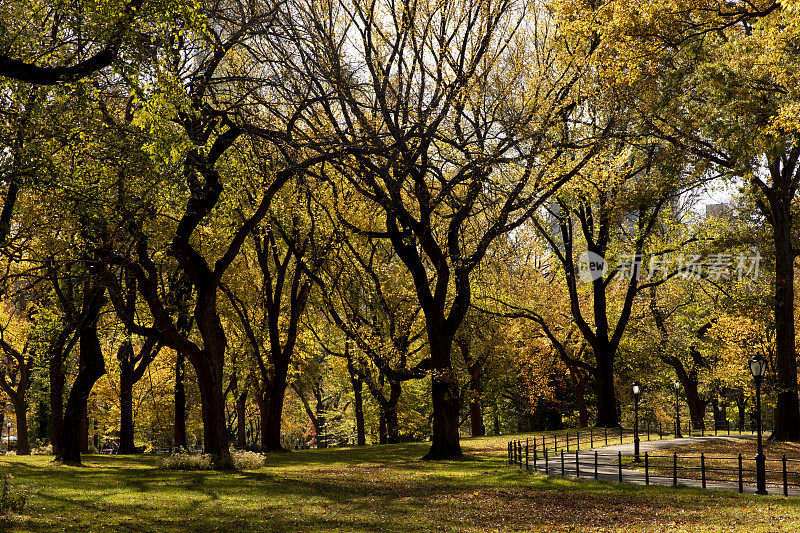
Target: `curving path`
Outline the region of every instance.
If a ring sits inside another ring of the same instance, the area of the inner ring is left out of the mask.
[[[628,458],[634,454],[634,443],[622,444],[598,447],[577,452],[577,464],[575,451],[564,453],[564,474],[569,477],[594,478],[594,452],[598,451],[597,479],[619,482],[619,466],[616,458],[620,452]],[[667,439],[640,442],[640,455],[680,445],[689,444],[712,440],[735,440],[753,438],[734,436],[705,436]],[[645,470],[622,467],[623,482],[641,485],[646,485]],[[733,491],[738,492],[738,482],[729,482],[707,481],[706,489]],[[551,475],[561,475],[562,469],[560,454],[549,456],[547,473]],[[649,485],[673,486],[673,478],[650,475]],[[701,480],[678,477],[678,486],[702,488]],[[768,494],[783,495],[782,485],[767,483]],[[545,463],[539,451],[537,458],[535,471],[545,473]],[[745,493],[755,493],[756,489],[755,485],[745,483],[743,489]],[[800,488],[789,486],[789,496],[800,496]],[[529,469],[534,470],[534,462],[532,456],[529,456]]]

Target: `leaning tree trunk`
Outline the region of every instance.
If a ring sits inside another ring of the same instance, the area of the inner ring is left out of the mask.
[[[800,404],[798,400],[798,383],[794,313],[794,256],[791,237],[791,200],[776,199],[771,202],[773,217],[773,235],[776,255],[775,270],[775,300],[774,304],[776,345],[775,366],[778,390],[772,438],[779,441],[800,441]]]
[[[459,389],[451,363],[450,354],[452,342],[452,336],[448,338],[443,332],[441,326],[428,324],[427,330],[431,357],[432,397],[433,417],[431,447],[423,459],[432,460],[455,458],[462,456],[458,433],[460,404]]]
[[[88,398],[94,385],[99,378],[106,373],[105,363],[97,333],[96,319],[100,306],[99,302],[94,302],[93,319],[80,331],[80,357],[84,364],[74,382],[66,405],[59,438],[60,448],[54,459],[65,464],[81,465],[80,457],[82,436],[81,427],[86,415]]]

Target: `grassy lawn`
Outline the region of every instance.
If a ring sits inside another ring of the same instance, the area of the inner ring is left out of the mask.
[[[0,457],[0,473],[11,473],[14,485],[25,485],[31,496],[24,514],[0,518],[0,530],[21,531],[367,531],[674,531],[795,531],[800,529],[800,507],[797,500],[666,488],[638,488],[585,481],[566,481],[523,472],[504,466],[507,437],[464,439],[465,460],[436,463],[418,461],[427,448],[423,443],[348,449],[312,450],[269,456],[266,466],[255,471],[225,473],[164,471],[156,468],[157,458],[149,456],[129,457],[88,456],[83,468],[52,466],[49,457]]]

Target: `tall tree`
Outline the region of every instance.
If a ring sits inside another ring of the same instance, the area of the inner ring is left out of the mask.
[[[558,17],[537,7],[526,10],[512,0],[479,0],[446,4],[435,2],[365,2],[344,0],[322,4],[301,2],[296,8],[313,36],[314,49],[297,39],[296,70],[313,69],[315,93],[327,97],[324,119],[341,144],[363,146],[368,149],[337,161],[337,172],[368,205],[373,225],[350,224],[353,231],[388,239],[411,276],[425,320],[431,357],[433,413],[432,445],[426,459],[443,459],[462,455],[458,435],[459,393],[451,362],[452,340],[466,313],[471,299],[470,277],[495,239],[521,225],[547,198],[582,167],[593,155],[590,141],[578,130],[567,127],[576,108],[577,84],[593,49],[592,39],[567,43],[566,35],[558,35]]]
[[[28,390],[31,384],[33,364],[33,357],[29,350],[27,341],[21,351],[15,348],[5,340],[0,331],[0,344],[4,357],[0,364],[0,388],[9,398],[14,406],[17,432],[17,454],[22,455],[30,455],[30,449],[27,420],[28,414]]]
[[[688,30],[672,49],[654,46],[652,37],[640,39],[636,54],[668,59],[659,95],[671,104],[668,112],[654,114],[649,106],[642,110],[656,134],[692,152],[733,179],[744,177],[757,198],[758,206],[771,230],[776,273],[774,284],[774,316],[776,332],[775,371],[779,389],[773,437],[778,440],[800,440],[800,416],[794,312],[794,263],[799,248],[795,245],[793,216],[800,182],[800,146],[796,111],[800,97],[791,65],[797,61],[796,41],[798,34],[797,15],[794,9],[783,9],[780,2],[769,1],[757,3],[738,3],[727,10],[712,12],[696,9],[665,15],[671,22]],[[659,42],[677,40],[657,30],[655,34]]]

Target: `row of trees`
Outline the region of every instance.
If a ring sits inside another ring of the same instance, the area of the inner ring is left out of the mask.
[[[406,381],[430,379],[432,460],[458,456],[463,393],[454,358],[459,355],[468,376],[472,433],[482,433],[482,373],[497,346],[496,328],[524,322],[538,341],[532,352],[558,358],[561,377],[594,390],[598,426],[619,424],[618,380],[656,352],[694,395],[705,376],[687,369],[686,354],[696,368],[713,368],[709,338],[732,311],[775,333],[773,356],[777,394],[775,438],[800,439],[794,320],[792,215],[798,178],[793,60],[797,35],[795,9],[786,3],[667,2],[647,7],[577,1],[362,2],[358,0],[259,2],[233,0],[188,2],[110,1],[51,6],[23,1],[5,3],[3,19],[13,23],[0,34],[4,201],[0,222],[4,258],[3,389],[12,400],[22,429],[34,360],[46,367],[56,459],[78,463],[88,398],[114,353],[118,362],[122,449],[134,449],[132,392],[154,360],[175,353],[175,443],[185,446],[185,362],[192,366],[200,398],[204,450],[229,466],[227,398],[233,396],[242,436],[248,397],[258,405],[263,449],[279,449],[286,387],[298,386],[312,422],[322,424],[307,392],[324,404],[314,357],[322,353],[345,363],[358,416],[364,384],[379,406],[388,439],[399,439],[397,406]],[[652,268],[671,253],[728,254],[759,244],[774,277],[772,319],[765,320],[752,283],[731,277],[686,286],[687,265]],[[742,212],[725,232],[691,220],[681,203],[711,180],[739,180]],[[579,257],[584,248],[613,267],[586,285],[578,281]],[[541,362],[529,364],[532,398],[550,387]],[[63,405],[70,364],[77,370]],[[773,245],[766,247],[758,231],[768,231]]]

